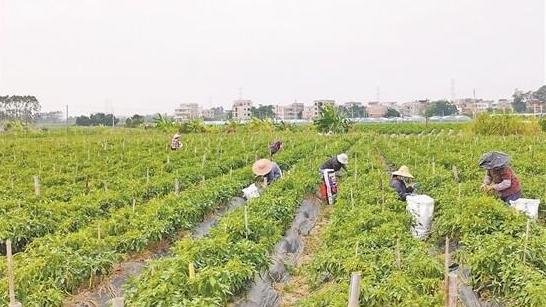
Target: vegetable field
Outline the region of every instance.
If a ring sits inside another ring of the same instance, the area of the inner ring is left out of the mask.
[[[479,190],[484,173],[476,165],[482,153],[492,150],[504,151],[512,156],[512,165],[522,184],[524,197],[546,200],[546,137],[540,133],[532,136],[477,136],[457,125],[437,127],[401,125],[362,127],[343,135],[320,135],[310,130],[188,134],[182,137],[183,148],[175,152],[168,148],[170,135],[153,130],[95,129],[0,135],[0,241],[0,305],[7,305],[9,300],[5,240],[10,239],[14,249],[16,298],[26,306],[60,306],[73,303],[81,292],[97,290],[114,273],[116,265],[148,252],[164,242],[168,247],[163,256],[146,258],[146,267],[122,286],[125,306],[233,306],[250,288],[255,278],[271,265],[273,251],[288,230],[302,201],[317,194],[319,166],[331,156],[343,152],[349,155],[348,171],[339,178],[339,195],[329,214],[321,216],[319,226],[324,229],[316,240],[319,247],[288,270],[293,278],[274,284],[279,305],[318,306],[347,306],[351,273],[361,272],[359,301],[362,306],[443,306],[446,301],[444,279],[444,241],[447,236],[452,243],[451,263],[468,272],[466,283],[483,302],[498,302],[506,306],[546,306],[546,227],[541,210],[537,220],[528,221],[527,217]],[[436,201],[430,237],[423,241],[411,236],[412,217],[389,186],[389,170],[407,164],[420,185],[417,193],[430,195]],[[276,139],[283,139],[284,148],[272,158],[283,169],[283,178],[269,186],[260,197],[246,201],[242,206],[224,212],[206,236],[197,238],[190,235],[196,226],[254,182],[251,166],[256,159],[269,157],[268,145]]]

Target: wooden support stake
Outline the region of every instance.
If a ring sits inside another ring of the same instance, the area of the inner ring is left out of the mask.
[[[400,240],[401,239],[397,238],[396,245],[396,251],[395,249],[396,255],[396,264],[398,269],[402,268],[401,267],[401,259],[400,244]]]
[[[528,218],[526,225],[526,229],[525,240],[523,254],[523,262],[527,261],[526,260],[527,249],[529,236],[530,228],[530,221]]]
[[[354,208],[354,202],[353,191],[351,187],[350,192],[351,204],[353,210]]]
[[[193,261],[192,263],[191,261],[188,265],[189,280],[190,279],[194,279],[195,277],[195,269]]]
[[[449,290],[447,303],[447,307],[456,307],[457,305],[458,298],[457,279],[457,274],[455,273],[450,273],[449,276]]]
[[[245,236],[247,240],[248,238],[249,231],[248,220],[248,214],[247,205],[245,202],[244,211],[244,216],[245,232],[246,230]]]
[[[41,192],[40,176],[33,176],[34,184],[34,191],[36,196],[40,196]]]
[[[449,295],[449,264],[450,260],[449,251],[449,240],[448,236],[446,236],[445,241],[444,264],[444,279],[445,295],[447,299]]]
[[[349,296],[348,307],[358,307],[359,305],[360,288],[361,274],[360,272],[353,272],[351,278]]]
[[[97,234],[98,240],[101,240],[101,228],[99,223],[97,226]]]
[[[178,179],[175,179],[174,186],[174,190],[175,194],[177,194],[178,195],[180,190],[180,186],[179,181]]]
[[[21,307],[21,303],[17,302],[15,296],[15,286],[14,275],[13,260],[11,240],[6,240],[6,249],[8,277],[9,298],[10,304],[9,302],[9,307]]]
[[[112,303],[112,307],[124,307],[124,297],[114,297],[116,298],[112,298],[111,303]]]
[[[132,211],[134,215],[135,212],[136,200],[134,197],[132,200]]]
[[[149,172],[149,168],[147,168],[146,171],[146,183],[149,184],[150,178]]]
[[[355,245],[355,257],[358,257],[359,253],[359,242],[357,241]]]

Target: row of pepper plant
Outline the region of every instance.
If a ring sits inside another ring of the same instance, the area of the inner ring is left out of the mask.
[[[222,148],[222,155],[216,155],[215,160],[207,162],[198,155],[194,158],[186,158],[180,161],[173,161],[169,159],[159,162],[163,164],[163,169],[169,168],[169,172],[156,173],[149,181],[143,180],[138,181],[123,178],[123,174],[118,174],[126,189],[119,191],[96,192],[91,195],[82,195],[74,198],[69,202],[57,201],[25,204],[4,212],[0,216],[11,222],[0,225],[0,239],[12,238],[17,251],[31,241],[48,233],[63,232],[73,232],[96,218],[107,216],[111,210],[125,206],[133,203],[140,204],[156,197],[168,194],[174,190],[174,181],[177,180],[181,190],[197,182],[214,177],[247,164],[259,154],[264,154],[267,150],[267,137],[261,137],[252,147],[240,146],[246,140],[239,138],[231,138],[226,147]],[[294,147],[294,136],[285,138],[290,147]]]
[[[347,302],[349,283],[352,272],[361,272],[360,304],[364,306],[438,306],[442,304],[442,284],[443,272],[440,259],[429,254],[430,245],[412,237],[410,230],[412,219],[405,209],[405,202],[400,201],[388,186],[388,176],[374,146],[369,141],[360,143],[352,155],[353,163],[347,178],[341,183],[339,195],[320,247],[310,263],[306,264],[300,271],[304,273],[312,291],[309,296],[298,303],[299,306],[346,306]]]
[[[207,237],[194,240],[189,238],[181,240],[172,250],[172,256],[152,262],[142,275],[127,286],[126,300],[130,306],[201,306],[224,305],[247,289],[256,274],[265,270],[271,262],[270,253],[290,225],[298,206],[306,194],[315,190],[319,181],[318,170],[320,163],[329,156],[347,149],[354,141],[354,136],[336,137],[323,136],[320,145],[305,152],[305,159],[299,162],[280,180],[272,184],[260,197],[247,202],[246,206],[233,211],[225,216]],[[190,263],[194,266],[196,276],[190,276],[189,269]],[[247,229],[244,221],[245,209],[248,219]]]
[[[163,239],[174,239],[179,231],[190,229],[208,213],[232,197],[240,194],[241,189],[253,181],[250,167],[244,167],[189,187],[177,195],[173,193],[153,200],[137,207],[126,206],[115,210],[107,217],[96,219],[78,230],[67,234],[60,233],[47,235],[35,240],[22,252],[15,255],[15,271],[18,299],[26,305],[47,306],[60,306],[65,297],[85,284],[91,286],[95,277],[109,274],[114,264],[121,261],[131,253],[141,251]],[[318,145],[326,144],[326,139],[313,143],[310,139],[299,146],[290,146],[276,156],[280,166],[285,168],[303,158]],[[4,269],[0,282],[1,304],[7,303],[7,282]]]
[[[476,164],[482,153],[491,150],[502,150],[512,155],[514,168],[523,186],[524,197],[545,199],[544,189],[539,187],[538,182],[544,182],[546,156],[544,150],[543,136],[538,135],[530,137],[516,136],[501,137],[493,136],[464,136],[438,137],[382,138],[379,145],[386,157],[397,165],[406,164],[413,165],[412,172],[422,184],[421,192],[431,195],[436,201],[435,213],[433,225],[432,241],[441,242],[446,235],[459,245],[454,259],[464,269],[470,269],[470,284],[485,300],[499,300],[508,305],[521,306],[546,306],[546,229],[541,221],[531,221],[527,233],[527,216],[509,207],[491,195],[485,195],[479,189],[484,173]]]

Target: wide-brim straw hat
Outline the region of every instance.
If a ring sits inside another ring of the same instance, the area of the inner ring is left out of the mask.
[[[400,167],[399,170],[396,171],[391,174],[395,176],[400,176],[410,178],[414,178],[411,174],[408,167],[404,165]]]
[[[263,176],[267,174],[272,171],[273,164],[270,160],[266,159],[262,159],[258,160],[253,164],[252,169],[253,173],[257,176]]]
[[[343,153],[338,155],[337,156],[337,160],[342,164],[347,165],[348,163],[348,158],[347,154]]]
[[[174,133],[176,134],[172,137],[175,138],[180,138],[181,135],[178,133]]]

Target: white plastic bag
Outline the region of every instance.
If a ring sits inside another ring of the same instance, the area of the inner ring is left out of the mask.
[[[256,198],[260,196],[259,190],[256,184],[252,184],[246,188],[242,190],[244,194],[244,197],[248,200],[254,198]]]
[[[529,218],[534,219],[538,218],[538,210],[540,202],[540,200],[538,199],[530,199],[520,198],[514,201],[510,201],[510,207],[514,208],[519,211],[526,214]]]
[[[412,214],[414,222],[411,228],[412,235],[418,239],[425,239],[428,235],[430,231],[434,209],[434,199],[426,195],[408,195],[406,198],[407,205],[406,208],[407,211]]]

